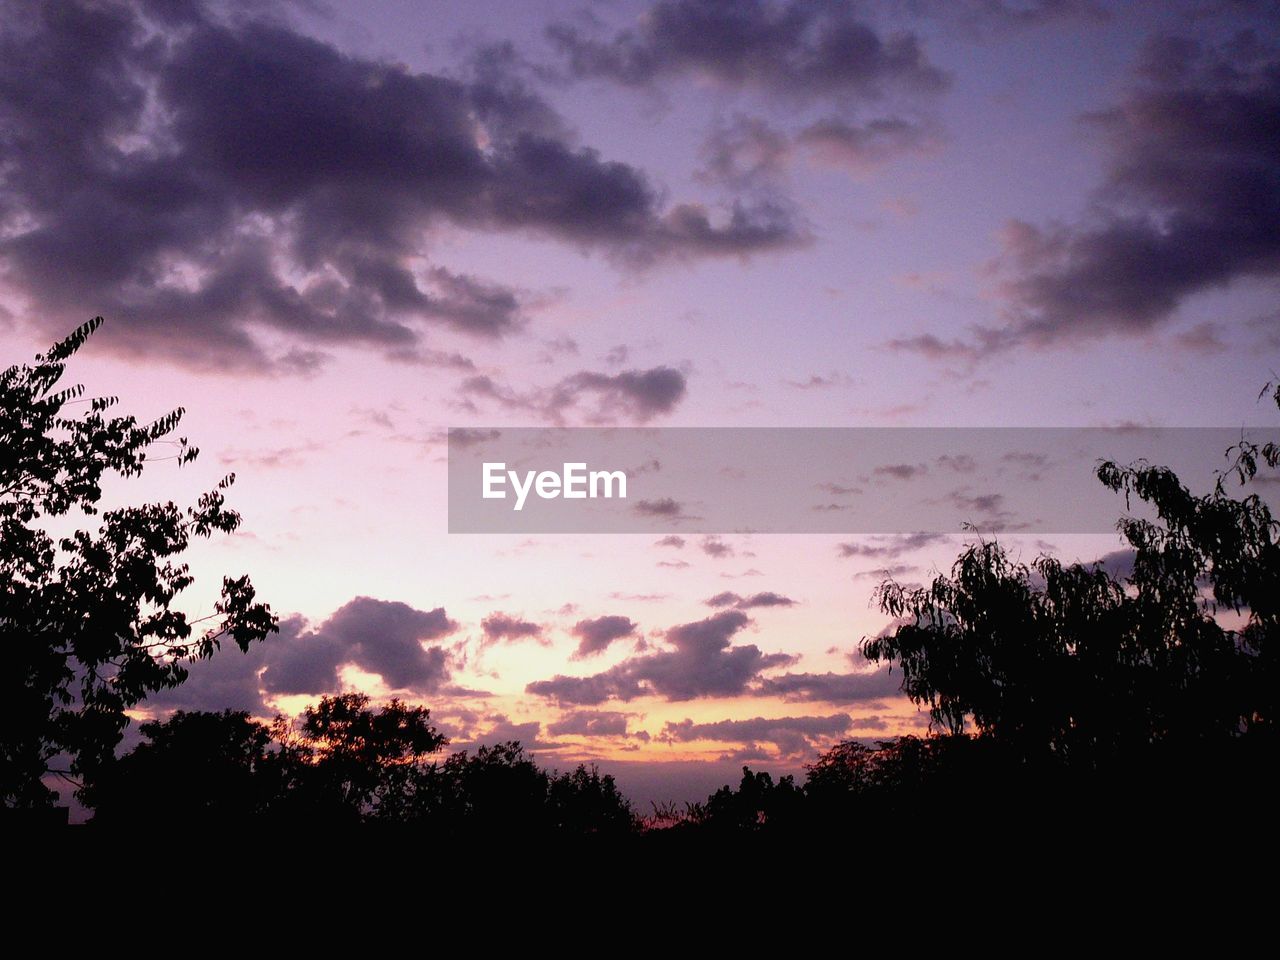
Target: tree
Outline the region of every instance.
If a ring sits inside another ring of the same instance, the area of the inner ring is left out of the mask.
[[[183,416],[181,407],[145,426],[131,416],[106,416],[117,398],[83,399],[80,385],[58,389],[67,363],[103,321],[96,317],[28,365],[15,365],[0,373],[0,759],[0,797],[7,806],[48,806],[58,795],[44,783],[51,769],[83,788],[112,758],[128,720],[125,712],[154,691],[179,685],[187,676],[186,663],[211,656],[226,639],[244,650],[276,629],[276,617],[257,597],[248,577],[224,578],[214,614],[200,629],[172,604],[194,580],[180,557],[194,539],[236,530],[241,516],[226,506],[225,491],[235,480],[231,474],[186,510],[169,501],[103,511],[96,531],[82,529],[55,539],[50,523],[98,516],[104,480],[139,476],[157,444],[170,447],[165,457],[183,466],[199,455],[183,438],[171,439]],[[50,766],[60,756],[66,765]]]
[[[326,697],[305,711],[296,725],[279,716],[269,727],[242,712],[176,713],[166,721],[142,724],[143,742],[100,772],[95,788],[96,823],[109,826],[151,818],[194,823],[267,820],[327,826],[360,822],[405,825],[447,833],[537,835],[554,833],[627,835],[637,827],[636,817],[612,778],[582,764],[569,774],[549,773],[538,768],[518,742],[506,742],[436,759],[448,740],[431,724],[429,710],[393,700],[374,710],[367,695],[352,693]]]
[[[588,767],[581,763],[574,771],[550,775],[547,792],[547,801],[551,823],[555,829],[574,834],[617,835],[633,832],[638,826],[638,819],[629,801],[620,792],[613,777],[599,772],[595,765]]]
[[[270,729],[244,712],[227,710],[220,713],[178,711],[165,721],[150,721],[139,726],[144,742],[98,772],[93,793],[95,804],[94,824],[115,826],[141,823],[182,824],[252,820],[270,813],[286,783],[288,774],[279,750],[273,748]]]
[[[1160,757],[1228,756],[1273,738],[1276,719],[1276,636],[1280,613],[1280,526],[1256,493],[1235,500],[1227,491],[1231,478],[1249,484],[1262,464],[1280,464],[1280,448],[1243,441],[1227,453],[1235,458],[1207,496],[1193,495],[1169,469],[1140,462],[1126,467],[1104,461],[1095,472],[1105,486],[1154,506],[1157,521],[1125,517],[1117,526],[1134,553],[1133,574],[1121,581],[1098,565],[1065,565],[1043,555],[1030,566],[1013,561],[1000,543],[979,541],[961,553],[950,573],[926,587],[909,589],[888,580],[879,589],[880,609],[903,622],[889,634],[863,640],[862,650],[872,662],[886,661],[902,669],[904,692],[929,708],[934,724],[954,735],[971,729],[1005,749],[1016,762],[1117,770]],[[1234,626],[1218,614],[1232,610],[1240,622]]]
[[[691,805],[687,822],[695,827],[716,832],[745,833],[792,828],[802,823],[804,793],[796,786],[793,775],[784,776],[777,782],[766,772],[756,773],[744,766],[742,779],[736,792],[729,784],[722,787],[702,803]]]
[[[424,781],[429,775],[434,755],[449,742],[431,723],[427,708],[409,706],[395,698],[376,712],[369,709],[370,698],[365,694],[350,693],[322,698],[317,705],[306,708],[296,732],[282,716],[277,718],[271,731],[282,746],[282,760],[288,772],[280,802],[288,805],[296,815],[325,819],[406,821],[418,816]]]

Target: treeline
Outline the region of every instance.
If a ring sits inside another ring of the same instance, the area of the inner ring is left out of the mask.
[[[429,710],[393,700],[375,711],[364,694],[325,697],[295,723],[280,717],[268,726],[241,712],[177,712],[168,719],[141,724],[142,741],[88,784],[82,796],[96,810],[92,823],[106,827],[154,825],[158,821],[190,825],[259,822],[286,825],[337,826],[360,823],[410,825],[454,833],[479,831],[526,835],[556,832],[621,835],[637,830],[641,822],[611,777],[583,765],[563,774],[540,769],[516,741],[443,756],[448,740],[431,724]]]
[[[1130,834],[1178,827],[1189,818],[1230,811],[1244,800],[1249,809],[1265,808],[1275,796],[1273,742],[1261,733],[1159,744],[1090,766],[1047,756],[1034,761],[997,736],[962,733],[839,743],[808,765],[801,781],[744,768],[739,784],[725,786],[701,802],[637,810],[619,789],[613,777],[583,763],[567,773],[543,769],[514,741],[448,754],[447,741],[431,724],[428,710],[394,701],[374,710],[364,694],[326,697],[294,723],[281,717],[268,726],[241,712],[183,712],[141,725],[142,740],[81,793],[95,810],[90,829],[147,828],[164,825],[200,828],[250,825],[289,828],[329,828],[360,824],[425,831],[443,837],[593,836],[597,837],[790,836],[813,833],[874,835],[882,830],[920,838],[989,831],[1006,838],[1026,828]],[[1239,812],[1219,830],[1243,826]]]
[[[1126,570],[1041,557],[1028,566],[999,543],[979,540],[927,586],[881,585],[879,607],[897,622],[893,630],[862,642],[863,655],[900,673],[904,694],[931,714],[931,736],[838,745],[809,766],[802,783],[745,770],[741,782],[686,808],[636,812],[610,777],[583,765],[568,773],[543,771],[515,742],[450,755],[427,710],[395,701],[376,709],[360,694],[326,698],[295,720],[261,724],[243,713],[183,713],[141,726],[142,742],[120,753],[130,712],[187,677],[186,665],[232,645],[245,650],[276,632],[276,618],[245,577],[224,577],[215,617],[192,622],[172,604],[192,579],[180,557],[194,539],[234,531],[241,519],[225,502],[230,476],[184,511],[170,502],[105,511],[98,530],[53,539],[49,519],[98,514],[104,475],[136,476],[156,443],[167,442],[180,465],[196,457],[184,438],[172,439],[181,410],[150,424],[109,414],[112,397],[81,404],[81,388],[59,386],[67,362],[98,326],[94,320],[29,364],[0,372],[0,798],[6,811],[49,811],[57,798],[54,776],[72,784],[100,827],[223,822],[408,824],[457,833],[685,836],[700,833],[760,834],[807,830],[1014,830],[1020,825],[1099,824],[1124,831],[1157,824],[1180,832],[1268,827],[1274,806],[1280,657],[1280,525],[1250,484],[1278,478],[1280,446],[1241,439],[1208,495],[1193,494],[1170,470],[1144,463],[1098,465],[1097,478],[1114,492],[1152,507],[1155,520],[1126,517],[1117,526],[1128,545]]]

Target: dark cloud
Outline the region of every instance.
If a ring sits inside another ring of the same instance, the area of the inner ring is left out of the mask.
[[[731,646],[733,636],[752,621],[739,610],[725,610],[699,621],[679,625],[666,630],[665,639],[671,649],[629,659],[604,672],[586,677],[557,676],[549,680],[529,683],[527,692],[567,704],[594,705],[613,699],[627,701],[643,696],[658,696],[670,701],[681,701],[704,697],[728,697],[742,694],[761,671],[793,662],[795,658],[782,654],[764,654],[754,645]]]
[[[188,665],[188,679],[178,687],[154,692],[147,697],[146,704],[148,710],[165,712],[174,710],[199,711],[243,710],[261,718],[271,713],[263,700],[259,676],[266,665],[268,651],[274,653],[296,641],[306,624],[302,617],[283,617],[279,622],[279,632],[242,653],[232,645],[219,649],[212,658]]]
[[[927,466],[923,464],[892,464],[876,467],[873,471],[873,475],[902,480],[909,480],[927,474],[928,470]]]
[[[554,749],[554,745],[544,743],[539,740],[542,724],[538,721],[515,722],[503,714],[496,714],[487,718],[490,724],[489,729],[467,742],[457,741],[452,746],[457,749],[474,750],[482,746],[490,746],[516,740],[528,749]]]
[[[450,428],[446,436],[447,442],[462,448],[467,448],[483,444],[501,438],[501,430],[493,429]]]
[[[612,737],[633,738],[645,741],[650,740],[650,735],[644,731],[629,734],[628,726],[633,715],[627,713],[610,711],[576,711],[567,714],[559,720],[548,725],[547,730],[550,735],[572,735],[592,737]]]
[[[526,639],[542,639],[542,625],[500,612],[494,612],[481,621],[484,643],[495,643],[501,641],[512,641]]]
[[[306,369],[320,361],[323,344],[364,344],[403,361],[421,356],[420,329],[434,323],[480,337],[500,337],[519,326],[526,297],[520,291],[420,261],[426,235],[442,222],[473,229],[529,232],[604,250],[627,260],[742,254],[794,245],[804,239],[787,210],[769,203],[730,203],[721,211],[689,203],[664,208],[661,193],[639,170],[570,143],[552,111],[518,79],[507,53],[482,52],[470,80],[446,79],[350,55],[241,8],[233,18],[199,2],[167,6],[138,2],[8,2],[0,13],[0,139],[6,160],[0,173],[1,256],[6,284],[32,302],[32,315],[61,330],[91,310],[119,318],[105,341],[118,350],[226,369]],[[257,332],[264,328],[306,346],[272,356]]]
[[[895,559],[908,552],[926,547],[947,540],[946,536],[937,533],[922,532],[913,534],[899,535],[871,536],[863,542],[847,542],[837,545],[840,557],[859,557],[879,559]]]
[[[920,568],[909,564],[895,564],[873,570],[866,570],[853,574],[853,579],[898,580],[903,577],[918,573]]]
[[[931,356],[975,359],[1017,346],[1038,346],[1107,334],[1143,334],[1169,319],[1187,297],[1244,279],[1280,276],[1280,55],[1249,33],[1213,49],[1187,39],[1164,38],[1149,45],[1134,89],[1118,107],[1085,117],[1085,125],[1103,139],[1112,155],[1107,180],[1094,199],[1091,216],[1077,223],[1037,225],[1015,220],[1006,227],[1002,262],[1011,320],[1006,327],[976,330],[972,341],[945,341],[929,335],[895,341],[894,346]]]
[[[704,601],[706,605],[714,607],[731,607],[739,610],[763,607],[775,607],[780,606],[789,607],[794,605],[798,602],[790,598],[771,591],[759,592],[745,597],[730,591],[725,591],[711,597]]]
[[[262,676],[263,689],[273,694],[312,694],[336,692],[340,686],[338,670],[348,664],[379,675],[391,689],[433,693],[450,677],[448,652],[440,646],[423,647],[423,641],[436,640],[454,633],[459,625],[447,617],[443,607],[424,612],[403,603],[358,596],[313,630],[299,629],[293,636],[267,640],[264,645],[266,669]]]
[[[603,39],[588,36],[570,24],[554,24],[548,31],[549,37],[565,58],[571,73],[578,77],[599,77],[634,86],[682,76],[707,77],[726,87],[757,89],[804,99],[816,97],[880,97],[888,88],[934,91],[946,86],[944,74],[927,60],[915,36],[906,32],[884,36],[858,17],[852,5],[785,0],[659,0],[632,26]]]
[[[636,636],[637,624],[627,617],[618,615],[607,615],[596,618],[579,620],[573,627],[571,633],[580,640],[575,656],[579,658],[595,655],[604,652],[613,641],[626,637]]]
[[[953,491],[949,496],[950,501],[958,507],[963,510],[988,514],[1003,514],[1001,507],[1005,497],[1000,493],[972,494],[966,491]]]
[[[815,752],[821,743],[845,733],[853,726],[854,720],[847,714],[836,714],[828,716],[813,716],[770,718],[758,717],[748,719],[698,723],[688,719],[678,722],[667,721],[658,739],[670,742],[709,741],[754,745],[761,743],[773,743],[783,755],[791,755]]]
[[[682,549],[686,544],[686,540],[678,535],[669,535],[659,539],[654,545],[662,547],[672,547],[678,549]]]
[[[752,692],[759,696],[779,697],[787,701],[818,702],[837,704],[848,704],[879,700],[900,696],[901,674],[890,674],[886,668],[873,671],[838,674],[829,672],[821,674],[805,673],[791,673],[761,679]]]
[[[315,628],[298,615],[281,619],[278,632],[243,654],[232,648],[221,649],[213,658],[191,664],[187,681],[177,688],[156,692],[146,700],[150,710],[246,710],[257,717],[270,714],[263,695],[328,694],[341,690],[340,668],[347,665],[379,675],[389,688],[425,695],[450,692],[450,655],[440,646],[423,647],[423,642],[445,638],[459,627],[439,608],[423,612],[403,603],[356,597]]]
[[[552,423],[562,424],[575,412],[588,423],[606,424],[623,420],[642,424],[673,411],[687,393],[687,382],[684,373],[671,367],[661,366],[646,370],[628,370],[616,374],[582,371],[564,378],[551,387],[520,391],[510,388],[483,374],[466,379],[459,388],[466,405],[474,409],[476,399],[492,402],[505,409],[526,412]]]
[[[733,547],[714,535],[710,535],[703,538],[700,544],[700,548],[706,555],[718,559],[734,556],[735,552]]]
[[[630,370],[615,374],[582,371],[562,381],[553,392],[550,404],[557,411],[573,407],[582,395],[592,395],[599,401],[594,418],[604,420],[620,417],[636,422],[644,423],[660,415],[670,413],[685,395],[687,388],[685,375],[674,368],[662,366],[646,370]]]
[[[672,519],[686,518],[683,505],[672,498],[667,497],[652,500],[644,499],[637,501],[632,508],[635,512],[645,516]],[[668,537],[658,543],[661,545],[675,545],[672,538]],[[673,540],[679,540],[679,547],[684,545],[684,540],[676,536]]]

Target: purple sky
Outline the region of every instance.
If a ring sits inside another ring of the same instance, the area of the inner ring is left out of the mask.
[[[192,612],[207,612],[221,573],[246,571],[286,620],[282,634],[248,657],[225,652],[159,705],[293,710],[323,693],[354,687],[423,701],[458,745],[518,735],[549,765],[600,756],[639,799],[696,797],[741,761],[792,770],[838,739],[918,730],[915,712],[853,656],[859,638],[886,626],[869,602],[879,569],[915,581],[950,563],[962,537],[904,541],[823,537],[450,537],[445,531],[445,428],[634,422],[666,426],[1233,425],[1265,420],[1255,401],[1280,352],[1280,23],[1272,3],[919,0],[910,3],[728,2],[552,3],[4,2],[0,47],[0,362],[20,361],[95,313],[109,322],[77,359],[78,379],[147,416],[183,404],[202,459],[182,474],[159,464],[119,496],[190,496],[233,469],[246,531],[193,556]],[[1091,560],[1119,547],[1110,536],[1014,540],[1021,549]],[[758,593],[795,601],[751,604]]]

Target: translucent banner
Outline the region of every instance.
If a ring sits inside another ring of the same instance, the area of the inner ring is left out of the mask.
[[[1171,468],[1194,492],[1207,492],[1219,471],[1228,469],[1227,450],[1244,437],[1259,443],[1280,440],[1280,428],[456,428],[448,432],[450,533],[867,533],[959,532],[968,525],[982,532],[1093,533],[1112,531],[1121,514],[1143,515],[1139,502],[1130,506],[1096,479],[1095,468],[1104,459],[1126,464],[1141,460]],[[1280,487],[1264,476],[1236,495],[1255,493],[1273,503]]]

